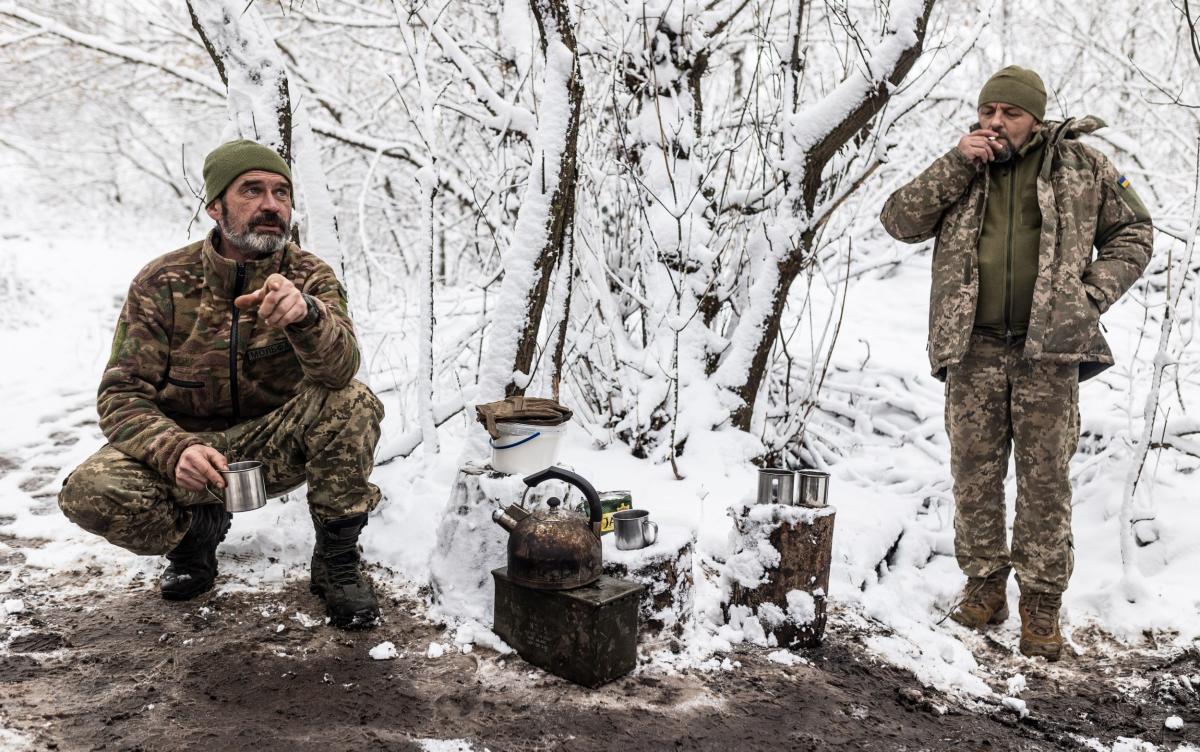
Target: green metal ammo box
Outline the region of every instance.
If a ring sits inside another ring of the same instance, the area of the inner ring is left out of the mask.
[[[547,671],[589,688],[598,687],[633,670],[637,660],[638,610],[643,585],[605,575],[592,584],[574,589],[557,591],[532,589],[517,585],[510,580],[506,567],[492,570],[495,587],[494,631],[526,661]]]

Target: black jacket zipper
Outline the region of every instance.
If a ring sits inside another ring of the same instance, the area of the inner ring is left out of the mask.
[[[1004,321],[1005,337],[1012,336],[1011,325],[1012,288],[1013,284],[1013,225],[1015,221],[1015,207],[1016,169],[1015,165],[1009,165],[1009,190],[1008,221],[1006,251],[1006,269],[1004,303]]]
[[[238,350],[238,334],[239,310],[233,301],[241,294],[245,279],[245,267],[243,263],[237,263],[234,289],[231,299],[231,313],[232,317],[229,350],[229,360],[230,380],[233,420],[234,424],[240,422],[240,409],[239,390],[237,376]]]

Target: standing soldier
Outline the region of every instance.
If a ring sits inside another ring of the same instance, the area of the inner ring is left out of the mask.
[[[1140,277],[1152,254],[1152,219],[1127,180],[1104,155],[1077,139],[1105,125],[1095,117],[1043,123],[1047,98],[1041,78],[1034,71],[1010,65],[989,78],[978,96],[978,125],[916,178],[889,196],[880,219],[892,237],[911,244],[935,238],[927,349],[934,375],[946,382],[946,421],[954,482],[956,558],[968,581],[950,618],[976,630],[1007,619],[1007,578],[1015,566],[1020,591],[1021,653],[1056,660],[1063,647],[1058,615],[1073,566],[1069,464],[1079,437],[1078,383],[1111,366],[1114,358],[1099,328],[1099,318]],[[1016,456],[1017,495],[1011,554],[1006,539],[1004,486],[1011,446]]]
[[[368,481],[384,409],[368,387],[353,379],[361,360],[343,289],[329,266],[286,240],[292,228],[292,185],[289,167],[273,149],[241,139],[220,146],[205,158],[206,210],[218,225],[206,238],[153,260],[133,279],[97,396],[100,426],[109,442],[67,477],[58,502],[69,519],[114,544],[143,555],[165,554],[169,563],[161,579],[161,596],[184,601],[212,589],[217,571],[216,549],[229,528],[231,516],[206,490],[206,483],[220,488],[229,457],[263,462],[268,493],[276,496],[307,481],[308,501],[316,535],[310,580],[335,627],[372,627],[380,616],[376,596],[360,568],[358,538],[370,512],[381,500],[380,490]]]

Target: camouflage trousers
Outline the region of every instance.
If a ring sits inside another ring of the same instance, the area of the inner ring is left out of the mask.
[[[981,577],[1012,564],[1023,590],[1056,593],[1065,592],[1073,567],[1069,463],[1078,445],[1078,365],[1029,360],[1023,354],[1024,339],[1011,342],[975,333],[963,361],[948,368],[945,415],[951,450],[951,471],[954,479],[956,557],[962,571],[970,577]],[[1017,489],[1011,553],[1007,544],[1004,485],[1011,450],[1015,452]]]
[[[320,520],[335,519],[372,511],[380,501],[381,491],[369,481],[384,408],[368,387],[356,381],[337,391],[312,385],[276,410],[223,431],[197,433],[204,443],[221,451],[229,461],[254,460],[263,462],[268,496],[279,496],[307,481],[309,510]],[[166,554],[178,544],[191,524],[190,507],[216,501],[206,492],[191,492],[176,486],[173,480],[107,444],[70,473],[59,495],[59,506],[67,517],[84,529],[136,554]]]

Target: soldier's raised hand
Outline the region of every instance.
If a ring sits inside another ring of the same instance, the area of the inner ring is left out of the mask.
[[[959,140],[957,147],[958,151],[979,166],[993,160],[1003,149],[1003,145],[995,140],[998,135],[994,130],[980,128],[965,135]]]
[[[239,309],[248,310],[257,307],[259,315],[270,325],[281,328],[304,319],[308,312],[308,305],[300,291],[291,281],[276,272],[269,276],[262,287],[252,292],[237,297],[233,302]]]
[[[224,488],[225,482],[219,471],[228,470],[228,464],[223,454],[214,448],[201,444],[193,444],[185,449],[176,465],[175,480],[177,485],[187,490],[196,491],[203,491],[207,482],[218,488]]]

